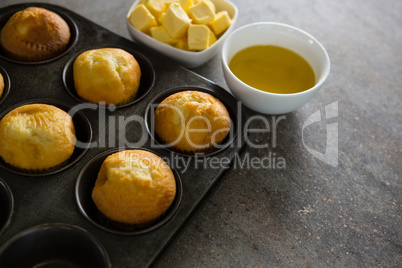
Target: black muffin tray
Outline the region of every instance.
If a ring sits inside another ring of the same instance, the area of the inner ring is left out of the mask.
[[[168,246],[175,240],[197,209],[216,187],[232,167],[236,157],[240,155],[245,146],[241,128],[244,116],[235,98],[224,89],[207,79],[136,43],[115,34],[63,7],[39,3],[26,3],[0,8],[0,29],[12,14],[29,6],[44,7],[61,15],[68,23],[72,32],[72,36],[69,48],[65,53],[54,59],[38,63],[25,63],[9,60],[0,49],[0,70],[6,81],[6,94],[0,98],[0,118],[16,106],[26,103],[50,103],[69,111],[73,108],[77,110],[73,117],[77,135],[84,145],[76,149],[71,159],[59,168],[41,173],[26,173],[20,170],[15,170],[0,159],[1,202],[6,204],[1,206],[0,213],[12,215],[10,220],[4,215],[0,215],[0,219],[5,225],[0,227],[0,248],[9,241],[30,228],[56,223],[81,228],[91,234],[101,243],[107,254],[113,267],[147,267],[155,263]],[[132,231],[116,230],[96,218],[96,209],[92,203],[89,193],[102,160],[107,154],[124,149],[143,149],[151,151],[165,159],[174,171],[178,187],[178,194],[170,210],[154,226],[144,230]],[[163,145],[153,133],[152,114],[157,104],[166,96],[182,90],[198,90],[210,93],[222,101],[229,111],[232,121],[232,127],[228,136],[219,149],[203,154],[188,155],[174,151]],[[71,70],[71,64],[81,51],[103,47],[111,47],[122,48],[133,54],[138,60],[143,71],[140,88],[136,99],[125,105],[115,107],[84,103],[74,91]]]

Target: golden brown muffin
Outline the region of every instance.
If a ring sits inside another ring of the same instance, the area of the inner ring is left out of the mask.
[[[197,91],[183,91],[172,95],[163,100],[158,106],[154,116],[155,130],[158,137],[164,142],[171,145],[179,151],[190,152],[207,151],[223,141],[229,132],[231,124],[229,113],[222,102],[208,93]]]
[[[106,158],[101,167],[92,194],[93,200],[99,210],[109,219],[115,222],[133,226],[143,227],[153,222],[166,212],[174,200],[176,193],[176,183],[173,173],[167,164],[158,156],[150,152],[143,150],[126,150],[111,155]]]
[[[39,104],[30,104],[16,108],[4,116],[0,122],[0,155],[6,163],[20,169],[35,171],[42,171],[58,165],[67,160],[73,153],[76,141],[74,125],[71,116],[62,110],[51,105]]]
[[[139,65],[134,56],[122,49],[112,48],[104,48],[85,51],[79,55],[75,61],[73,67],[73,72],[75,88],[79,96],[86,100],[94,103],[105,102],[105,104],[123,104],[133,99],[136,94],[140,84],[141,70]]]
[[[34,62],[47,60],[56,57],[65,51],[68,46],[70,38],[70,30],[68,24],[57,14],[44,8],[30,7],[15,13],[7,22],[0,32],[0,43],[6,56],[15,60],[27,62]]]
[[[0,98],[2,97],[5,85],[4,83],[4,79],[1,73],[0,74]]]

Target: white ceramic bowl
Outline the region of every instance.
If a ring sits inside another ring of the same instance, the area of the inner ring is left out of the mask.
[[[258,112],[268,114],[281,114],[290,112],[295,110],[307,103],[318,91],[326,79],[330,71],[330,59],[324,47],[320,44],[318,40],[306,32],[295,27],[285,24],[270,22],[260,22],[243,26],[237,29],[228,36],[224,43],[222,50],[222,63],[224,75],[227,83],[233,94],[246,106]],[[307,60],[313,69],[316,77],[316,81],[315,86],[309,89],[298,93],[288,94],[278,94],[265,92],[252,87],[239,80],[231,71],[228,65],[234,55],[241,50],[254,45],[274,45],[286,48],[297,53]]]
[[[236,6],[229,1],[223,0],[211,0],[215,5],[217,11],[221,11],[226,10],[233,21],[231,25],[226,31],[212,46],[202,51],[194,52],[182,50],[158,41],[150,36],[138,30],[129,22],[128,18],[135,6],[137,6],[141,0],[135,0],[128,13],[126,21],[128,30],[132,38],[139,43],[149,47],[163,55],[172,59],[182,65],[188,68],[195,68],[205,63],[218,53],[221,49],[224,41],[232,31],[238,15],[238,10]]]

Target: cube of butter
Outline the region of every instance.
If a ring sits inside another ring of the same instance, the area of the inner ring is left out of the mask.
[[[180,5],[179,3],[171,3],[165,13],[162,15],[161,20],[162,25],[166,28],[171,37],[176,38],[184,37],[190,24],[191,20],[183,9]]]
[[[217,13],[216,14],[214,20],[212,21],[208,24],[215,34],[216,35],[218,35],[222,33],[227,30],[227,29],[231,24],[232,22],[230,17],[229,16],[227,11],[221,11]]]
[[[216,40],[216,36],[214,34],[206,25],[192,24],[191,24],[188,29],[188,46],[190,50],[203,50],[207,48],[213,44]]]
[[[165,4],[165,5],[169,6],[171,3],[178,2],[179,4],[179,0],[164,0]]]
[[[217,41],[217,37],[216,36],[213,32],[214,31],[210,31],[209,38],[209,46],[210,46]]]
[[[187,12],[188,12],[190,7],[194,5],[194,1],[192,0],[180,0],[180,2],[179,2],[181,6],[183,9],[184,10]]]
[[[146,7],[142,4],[135,7],[130,14],[129,18],[129,22],[137,29],[141,31],[146,32],[152,27],[157,26],[157,22],[155,18]]]
[[[178,39],[178,41],[175,45],[176,48],[184,50],[189,50],[188,43],[188,42],[187,38],[183,37],[183,38]]]
[[[155,26],[157,27],[152,27],[150,28],[151,36],[157,40],[164,43],[172,45],[176,44],[178,41],[178,40],[171,37],[167,31],[163,26]]]
[[[210,7],[214,12],[215,14],[216,12],[216,8],[214,4],[211,0],[196,0],[196,3],[205,2],[209,7],[210,5]]]
[[[147,0],[147,1],[145,4],[145,5],[150,12],[157,18],[161,15],[164,10],[166,9],[165,0]]]
[[[163,19],[166,14],[166,10],[165,12],[163,12],[160,16],[156,18],[158,23],[161,24],[162,24]]]
[[[189,8],[189,14],[192,19],[193,19],[193,23],[202,24],[207,24],[207,23],[212,21],[215,17],[215,13],[211,6],[209,5],[204,1],[197,3]]]

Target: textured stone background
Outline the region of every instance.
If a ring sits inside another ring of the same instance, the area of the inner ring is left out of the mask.
[[[250,157],[282,157],[286,162],[286,169],[233,169],[222,184],[191,221],[188,227],[158,263],[159,267],[223,266],[334,267],[400,267],[402,263],[401,195],[402,129],[401,109],[402,85],[401,24],[402,2],[389,0],[381,1],[345,1],[293,0],[289,1],[233,0],[240,10],[237,26],[260,21],[272,21],[286,23],[303,29],[315,36],[326,47],[331,59],[331,74],[322,89],[312,101],[295,112],[289,114],[278,124],[277,141],[276,147],[272,146],[272,136],[268,133],[253,134],[250,139],[256,143],[270,143],[269,149],[246,149]],[[124,19],[132,1],[126,0],[109,1],[103,0],[63,0],[53,1],[41,0],[45,2],[62,5],[122,36],[129,38]],[[339,123],[339,163],[337,167],[330,166],[313,157],[303,146],[301,128],[304,121],[316,111],[338,100],[339,116],[328,121],[324,120],[306,129],[304,135],[306,145],[325,154],[326,123]],[[226,88],[218,55],[209,62],[193,70]],[[33,1],[1,0],[0,7],[16,3]],[[263,128],[262,121],[255,121],[253,127]],[[271,122],[272,116],[263,116]]]

